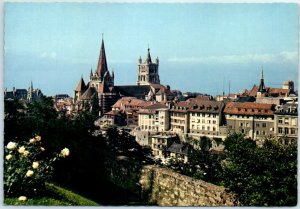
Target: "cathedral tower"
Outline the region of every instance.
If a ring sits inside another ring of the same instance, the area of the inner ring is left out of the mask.
[[[155,62],[152,62],[150,53],[150,49],[148,47],[148,51],[147,56],[143,64],[141,56],[138,60],[138,78],[137,85],[143,85],[156,84],[160,84],[160,81],[158,71],[159,61],[158,56],[155,60]]]

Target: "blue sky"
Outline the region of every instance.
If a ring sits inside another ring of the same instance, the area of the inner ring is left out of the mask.
[[[298,86],[298,8],[296,4],[216,4],[192,3],[154,4],[138,3],[134,4],[90,3],[5,3],[4,28],[4,88],[28,88],[32,79],[35,88],[39,88],[47,95],[62,93],[73,95],[74,89],[82,74],[86,83],[91,68],[95,70],[99,54],[102,32],[104,37],[107,60],[109,69],[115,71],[115,85],[135,84],[137,79],[137,60],[141,55],[144,60],[149,43],[152,58],[159,57],[160,61],[159,71],[161,83],[182,91],[195,91],[214,95],[222,93],[224,87],[227,94],[229,79],[231,84],[231,92],[238,92],[244,89],[248,89],[259,82],[260,73],[263,66],[266,86],[280,87],[284,80],[294,80]]]

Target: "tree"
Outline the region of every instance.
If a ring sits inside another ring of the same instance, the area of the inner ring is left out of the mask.
[[[241,205],[250,206],[292,206],[297,204],[297,147],[294,145],[290,145],[286,146],[281,144],[274,140],[268,140],[260,147],[257,146],[253,140],[244,138],[244,136],[239,134],[234,134],[225,139],[225,144],[226,160],[223,165],[223,182],[226,188],[236,194],[237,199]]]

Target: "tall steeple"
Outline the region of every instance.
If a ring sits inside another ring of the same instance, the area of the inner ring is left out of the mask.
[[[98,75],[102,80],[104,75],[107,70],[108,72],[106,57],[104,44],[103,37],[103,33],[102,35],[102,42],[100,52],[99,58],[98,60],[97,71],[96,71]]]
[[[145,61],[147,62],[145,63],[152,63],[151,58],[149,44],[148,47],[148,51],[147,56]]]
[[[261,75],[260,84],[258,90],[260,92],[265,92],[266,90],[265,86],[264,81],[263,68],[262,71]]]

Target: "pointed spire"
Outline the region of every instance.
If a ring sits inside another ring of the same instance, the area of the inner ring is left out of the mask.
[[[90,78],[93,76],[92,67],[90,73]]]
[[[79,92],[84,91],[86,90],[86,86],[84,80],[83,81],[83,77],[81,74],[81,78],[79,82],[78,83],[77,87],[76,87],[75,91]]]
[[[33,89],[33,82],[31,80],[31,85],[30,88],[32,92]]]
[[[107,70],[108,72],[106,57],[104,44],[103,35],[102,33],[102,40],[100,52],[99,58],[98,60],[97,71],[96,71],[98,75],[102,80],[104,75]]]
[[[146,61],[146,63],[152,63],[151,58],[149,45],[148,43],[148,51]]]
[[[261,77],[259,86],[258,91],[261,92],[265,92],[266,90],[264,82],[264,78],[263,69],[262,70]]]

